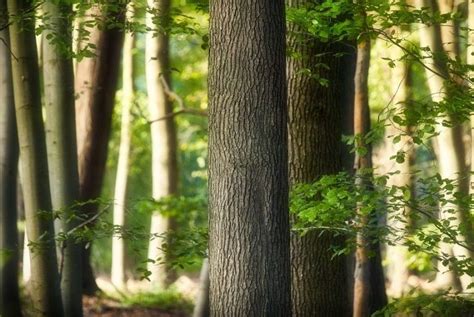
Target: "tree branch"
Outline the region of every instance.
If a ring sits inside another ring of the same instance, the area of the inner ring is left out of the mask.
[[[187,108],[182,98],[173,91],[170,88],[164,77],[160,75],[160,80],[163,87],[165,93],[171,101],[176,101],[178,104],[178,108],[174,111],[164,115],[164,116],[148,121],[149,124],[160,121],[175,117],[180,114],[190,114],[204,117],[208,117],[208,112],[205,110],[191,108]]]

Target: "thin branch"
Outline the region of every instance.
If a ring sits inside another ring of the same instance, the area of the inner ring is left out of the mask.
[[[148,123],[152,123],[164,120],[171,118],[180,114],[190,114],[204,117],[208,117],[208,112],[205,110],[196,109],[187,107],[186,106],[182,98],[173,91],[170,88],[164,77],[160,75],[160,80],[162,85],[164,89],[165,94],[168,96],[171,101],[176,101],[178,104],[178,109],[172,112],[168,113],[163,116],[153,120],[149,120]]]

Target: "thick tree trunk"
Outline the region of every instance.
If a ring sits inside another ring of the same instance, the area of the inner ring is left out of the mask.
[[[169,58],[169,34],[167,29],[170,25],[171,0],[148,0],[148,6],[154,9],[152,13],[147,14],[147,24],[153,31],[148,32],[146,36],[146,70],[148,94],[148,101],[151,124],[152,154],[152,195],[155,200],[178,193],[177,142],[176,130],[173,116],[164,120],[154,121],[172,112],[172,103],[165,90],[170,88],[171,70]],[[148,258],[157,262],[149,262],[148,269],[151,273],[150,279],[156,285],[163,287],[172,282],[175,274],[166,264],[167,255],[163,252],[162,247],[166,241],[166,237],[155,237],[150,240]],[[166,235],[167,231],[174,229],[175,223],[172,219],[155,212],[152,217],[150,230],[151,234]],[[158,18],[159,25],[156,24]]]
[[[210,3],[210,39],[209,82],[210,110],[209,115],[209,199],[210,221],[209,253],[210,275],[210,304],[211,316],[291,316],[290,284],[287,152],[287,122],[285,68],[285,8],[283,0],[215,0]]]
[[[18,158],[18,142],[16,128],[12,78],[11,69],[10,52],[6,44],[2,43],[0,46],[0,251],[0,315],[6,317],[14,317],[22,315],[20,305],[18,275],[19,249],[17,222],[17,206],[16,202]],[[0,0],[0,25],[5,25],[8,19],[5,1]],[[9,38],[8,27],[0,31],[0,38],[4,39],[5,43],[9,43]]]
[[[75,76],[76,106],[76,123],[80,192],[81,201],[95,200],[100,196],[107,157],[108,143],[111,127],[113,108],[115,101],[115,93],[117,84],[123,39],[123,30],[116,28],[102,28],[92,27],[88,38],[85,42],[95,45],[95,57],[85,58],[78,63]],[[95,4],[86,12],[86,16],[93,16],[97,17],[95,21],[109,21],[113,19],[120,23],[124,21],[125,3],[118,1],[109,1],[106,5]],[[90,248],[85,248],[83,252],[83,291],[87,294],[94,294],[98,289],[90,262]],[[85,212],[91,215],[97,212],[97,204],[90,204],[85,207]]]
[[[438,164],[441,177],[455,180],[453,192],[468,193],[465,175],[467,169],[465,165],[465,151],[462,136],[462,126],[449,127],[443,126],[440,121],[436,127],[437,136],[435,140],[438,148]],[[420,28],[420,46],[431,48],[431,52],[438,55],[446,51],[451,58],[457,57],[457,39],[453,35],[454,25],[451,21],[449,28],[444,26],[442,32],[439,25],[427,26]],[[434,102],[442,102],[449,94],[445,86],[445,82],[450,76],[446,63],[443,59],[430,57],[423,59],[437,74],[427,70],[428,84]],[[468,220],[461,207],[453,204],[446,204],[440,207],[440,219],[449,219],[451,225],[458,226]],[[443,265],[442,261],[438,261],[438,273],[436,279],[437,284],[441,287],[457,287],[456,277],[453,271]],[[451,245],[441,242],[441,253],[451,254],[459,259],[473,258],[468,249],[457,245]],[[417,0],[417,7],[429,7],[436,11],[436,3],[432,0]],[[466,289],[473,280],[467,274],[460,277],[462,289]],[[458,236],[457,240],[471,243],[466,236]],[[443,13],[447,13],[446,9],[451,6],[442,5]],[[454,210],[454,213],[449,210]]]
[[[16,58],[12,59],[12,69],[14,88],[14,93],[20,150],[21,176],[25,202],[26,224],[30,246],[31,268],[31,278],[29,284],[33,308],[37,316],[62,316],[63,314],[56,255],[51,200],[49,182],[45,136],[42,116],[39,75],[34,28],[34,19],[13,19],[9,27],[11,36],[10,40],[12,53]],[[27,1],[8,0],[8,13],[14,17],[32,9],[32,4]]]
[[[398,171],[400,172],[390,176],[387,181],[387,186],[408,187],[412,186],[411,176],[410,159],[413,149],[413,145],[409,136],[409,127],[405,126],[401,126],[392,121],[386,128],[385,148],[386,158],[385,166],[391,167],[383,171],[386,173]],[[391,73],[392,101],[390,107],[391,115],[395,115],[403,116],[403,112],[410,97],[409,86],[409,63],[402,58],[404,54],[403,50],[394,45],[390,49],[390,58],[395,61],[398,61]],[[390,285],[390,294],[395,297],[400,297],[408,291],[408,283],[409,271],[407,265],[407,261],[408,249],[403,246],[403,240],[399,240],[396,245],[386,244],[386,250],[387,258],[389,262],[388,269],[388,274],[391,278]],[[388,210],[387,225],[396,230],[394,231],[403,234],[407,231],[410,225],[410,211],[407,205],[403,211]],[[405,152],[405,160],[401,163],[397,163],[389,159],[401,151]],[[398,28],[394,28],[395,36],[407,36]],[[401,134],[401,140],[395,144],[393,138]]]
[[[115,185],[113,217],[113,225],[122,227],[125,225],[126,213],[126,202],[128,171],[129,171],[129,158],[131,138],[131,133],[130,129],[131,123],[131,116],[130,109],[133,103],[134,94],[133,75],[133,55],[135,36],[132,32],[125,35],[123,52],[122,73],[122,104],[120,141],[118,162]],[[124,239],[119,236],[114,236],[112,242],[112,256],[111,281],[117,288],[125,288],[125,246]],[[127,8],[126,20],[132,22],[134,9],[133,2],[130,2]]]
[[[347,94],[353,93],[353,69],[346,68],[349,64],[342,58],[336,58],[332,55],[348,50],[340,44],[326,44],[309,37],[301,36],[299,27],[290,24],[288,39],[290,49],[302,57],[287,59],[289,122],[289,175],[291,184],[312,182],[327,174],[333,174],[346,169],[341,158],[344,153],[341,139],[344,122],[343,111],[347,110],[345,103],[350,99]],[[346,258],[341,256],[332,258],[331,246],[335,244],[343,245],[344,237],[335,237],[330,233],[310,232],[303,236],[292,232],[291,241],[292,300],[293,316],[351,316],[352,304],[349,296],[351,287],[349,271],[346,267]],[[329,80],[329,86],[321,85],[315,77],[302,74],[301,69],[309,69],[320,77]],[[289,6],[297,7],[311,3],[305,0],[292,0],[287,2]],[[330,70],[316,67],[320,62],[329,66]],[[349,76],[351,81],[345,80]]]
[[[71,206],[79,199],[79,188],[75,123],[74,94],[74,83],[72,59],[67,52],[61,50],[72,46],[69,15],[72,8],[68,5],[58,5],[48,0],[43,6],[44,13],[48,18],[48,27],[43,34],[43,60],[44,98],[46,106],[46,134],[51,194],[53,209],[61,211],[59,230],[66,233],[79,224],[75,217],[76,210]],[[82,316],[82,290],[81,247],[71,239],[66,239],[59,247],[59,264],[64,311],[67,316]],[[62,46],[56,45],[53,39],[60,37]],[[52,36],[52,40],[48,40],[48,36]]]

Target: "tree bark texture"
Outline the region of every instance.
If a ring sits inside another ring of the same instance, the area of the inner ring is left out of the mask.
[[[6,317],[22,316],[20,305],[18,275],[19,249],[17,222],[17,207],[16,202],[18,159],[19,152],[16,128],[10,53],[8,48],[9,38],[8,27],[0,31],[0,38],[4,39],[6,43],[0,43],[0,251],[0,315]],[[6,1],[0,0],[0,25],[5,25],[8,20],[6,8]]]
[[[298,53],[299,58],[287,57],[289,125],[289,174],[290,184],[307,183],[313,182],[323,176],[337,173],[345,169],[346,165],[342,160],[345,150],[341,141],[342,131],[346,123],[344,112],[349,108],[346,104],[350,99],[347,94],[353,93],[353,78],[354,72],[344,58],[333,57],[335,53],[348,52],[342,44],[333,44],[321,43],[313,38],[301,35],[299,26],[289,24],[288,41],[289,49]],[[352,303],[350,295],[352,270],[347,270],[346,257],[341,256],[332,258],[331,246],[344,244],[344,237],[335,237],[331,234],[313,231],[301,236],[297,233],[292,233],[291,238],[292,302],[293,316],[350,316],[352,312]],[[320,77],[329,80],[329,86],[322,85],[315,77],[301,72],[302,69],[309,69]],[[286,3],[293,8],[310,4],[310,1],[300,0],[291,0]],[[330,69],[316,67],[320,62],[328,65]]]
[[[43,34],[43,65],[44,99],[46,107],[46,135],[50,182],[52,203],[54,210],[60,211],[59,231],[66,233],[79,224],[73,204],[79,199],[79,187],[75,123],[74,92],[74,80],[72,58],[64,48],[70,50],[72,43],[70,28],[70,15],[73,9],[68,5],[56,4],[52,1],[46,1],[43,6],[47,28]],[[69,238],[62,242],[59,247],[59,267],[64,311],[67,316],[82,316],[82,291],[81,246]],[[54,39],[60,39],[62,46],[55,44]]]
[[[20,151],[20,160],[22,183],[25,203],[26,223],[29,242],[31,262],[31,277],[29,285],[33,309],[36,316],[62,316],[63,314],[56,255],[51,201],[45,135],[42,116],[39,73],[33,19],[14,19],[9,28],[12,55],[16,57],[12,59],[12,67],[14,94]],[[18,1],[8,0],[8,6],[9,14],[14,17],[32,10],[33,3],[29,1]]]
[[[86,43],[95,44],[94,57],[85,58],[78,62],[75,77],[76,105],[76,122],[78,157],[80,196],[81,201],[95,200],[100,197],[108,149],[108,143],[111,127],[113,108],[115,101],[115,94],[118,78],[124,32],[119,28],[99,28],[95,26],[89,29],[89,39],[84,40],[79,45]],[[118,1],[110,1],[106,4],[95,4],[86,12],[86,16],[93,17],[94,22],[101,21],[116,21],[123,24],[125,11],[125,2]],[[98,288],[96,284],[90,261],[90,248],[84,248],[83,253],[83,291],[88,294],[94,293]],[[97,212],[97,204],[90,204],[85,207],[85,211],[89,216]]]
[[[131,114],[130,110],[133,104],[134,95],[133,74],[133,55],[135,36],[133,33],[126,33],[124,41],[122,68],[122,95],[121,124],[119,153],[116,176],[114,197],[113,220],[114,226],[124,227],[126,218],[126,204],[127,184],[129,169],[129,159],[131,139]],[[114,236],[112,242],[112,254],[111,281],[117,288],[125,288],[125,243],[123,237],[118,236]],[[130,2],[127,8],[126,19],[132,23],[134,11],[133,2]]]
[[[291,316],[290,285],[288,189],[287,158],[287,123],[285,65],[285,11],[284,0],[213,0],[210,6],[210,40],[209,85],[210,106],[209,119],[209,192],[210,228],[209,246],[210,282],[210,304],[211,316]]]
[[[465,150],[462,135],[462,126],[458,124],[453,127],[444,127],[440,121],[436,126],[437,135],[435,140],[438,150],[437,154],[440,177],[456,180],[454,192],[468,193],[465,175],[467,168],[465,162]],[[430,48],[432,53],[439,54],[445,52],[452,58],[456,58],[456,46],[457,38],[453,37],[454,27],[443,26],[443,32],[438,24],[433,26],[420,28],[420,46]],[[428,85],[434,102],[440,102],[450,95],[446,88],[445,81],[450,79],[450,74],[445,60],[436,56],[425,57],[424,62],[430,66],[437,73],[427,70]],[[469,220],[460,206],[450,203],[440,207],[440,219],[450,219],[450,226],[458,226]],[[456,287],[457,279],[453,271],[443,265],[442,261],[438,261],[438,272],[436,280],[440,287]],[[450,245],[441,241],[440,248],[442,253],[451,254],[459,259],[473,258],[471,252],[460,245]],[[427,7],[435,11],[438,4],[433,0],[417,0],[417,7]],[[460,276],[461,288],[466,289],[473,279],[466,275]],[[472,245],[468,236],[458,235],[457,240]],[[443,9],[442,13],[449,13],[444,6],[438,5],[439,9]],[[445,42],[448,48],[442,48]],[[455,76],[450,80],[456,80]],[[452,195],[448,198],[453,199]]]
[[[146,36],[146,71],[148,94],[148,101],[151,125],[152,153],[152,198],[158,200],[164,197],[177,194],[178,190],[177,140],[174,118],[170,117],[164,120],[155,121],[172,112],[172,103],[166,92],[167,88],[171,87],[171,67],[169,58],[169,35],[171,4],[171,0],[148,0],[148,6],[154,11],[147,13],[147,24],[153,31],[148,32]],[[172,218],[166,217],[157,212],[152,215],[150,232],[163,236],[151,238],[147,257],[157,262],[149,262],[148,269],[151,273],[150,279],[156,284],[163,287],[173,282],[175,274],[167,264],[167,256],[162,248],[166,241],[166,234],[173,230],[176,226],[175,222]]]

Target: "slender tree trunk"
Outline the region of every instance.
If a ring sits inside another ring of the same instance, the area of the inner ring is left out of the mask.
[[[365,155],[356,154],[354,168],[357,174],[356,185],[360,188],[368,188],[368,182],[364,179],[367,175],[363,174],[367,169],[372,168],[371,154],[371,145],[363,143],[363,137],[370,131],[370,119],[368,99],[368,74],[370,63],[370,38],[363,37],[358,44],[357,57],[357,63],[355,77],[354,127],[354,134],[360,138],[356,145],[358,147],[364,147],[368,149]],[[354,292],[353,317],[361,317],[369,315],[370,277],[368,240],[362,231],[369,225],[369,215],[364,215],[360,214],[362,207],[359,202],[357,209],[357,216],[361,226],[357,235],[356,242],[354,281]]]
[[[464,175],[466,171],[465,160],[465,153],[464,144],[462,138],[462,126],[458,125],[452,128],[444,126],[439,122],[436,127],[436,131],[438,135],[435,140],[438,148],[438,158],[439,172],[441,177],[455,180],[455,188],[452,192],[462,192],[467,193],[466,181]],[[445,51],[452,57],[455,57],[457,49],[456,38],[448,35],[453,32],[454,25],[451,25],[450,30],[445,30],[442,32],[439,25],[434,25],[430,27],[426,26],[420,29],[420,45],[423,47],[429,47],[432,53],[439,55]],[[428,57],[424,60],[437,74],[427,70],[428,85],[434,102],[442,102],[450,93],[446,91],[445,82],[450,76],[446,62],[436,57]],[[460,207],[453,204],[447,204],[440,207],[440,219],[450,219],[450,225],[458,226],[468,220]],[[457,287],[456,277],[453,271],[443,265],[442,261],[438,261],[438,273],[436,279],[437,284],[441,287]],[[472,257],[468,249],[458,246],[454,246],[441,242],[440,247],[443,254],[452,254],[459,259]],[[435,12],[436,6],[435,0],[417,0],[417,7],[431,7]],[[461,278],[462,287],[464,290],[471,281],[470,276],[464,275]],[[458,241],[465,241],[469,244],[466,236],[457,236]],[[443,50],[443,44],[447,45]],[[455,210],[454,214],[449,210]],[[453,199],[453,196],[447,198]]]
[[[147,13],[147,26],[154,30],[147,33],[146,38],[146,70],[148,94],[148,101],[151,124],[152,154],[152,195],[155,200],[171,195],[178,194],[177,140],[175,124],[172,117],[164,120],[152,121],[172,112],[172,103],[165,90],[170,87],[171,69],[169,58],[169,37],[167,28],[170,26],[171,0],[148,0],[148,6],[153,9],[153,13]],[[166,237],[155,237],[150,240],[148,258],[157,262],[149,262],[148,269],[151,273],[150,279],[156,285],[163,287],[172,282],[175,276],[174,272],[165,264],[167,256],[162,248],[166,240]],[[175,229],[175,221],[156,212],[152,215],[150,234],[166,235],[167,231]]]
[[[411,178],[410,159],[413,148],[409,134],[409,126],[401,126],[392,121],[386,128],[385,148],[387,160],[384,165],[389,167],[383,173],[399,171],[399,173],[390,176],[387,181],[387,186],[406,187],[411,188],[412,184]],[[399,61],[391,71],[392,102],[390,106],[391,116],[395,115],[402,116],[407,103],[410,97],[409,86],[409,66],[408,62],[403,60],[404,51],[396,46],[390,47],[390,58],[395,61]],[[408,291],[408,283],[409,271],[407,265],[407,261],[408,249],[403,246],[404,241],[402,239],[397,241],[397,245],[386,245],[386,248],[389,262],[388,271],[391,278],[390,285],[391,296],[400,297]],[[407,205],[403,211],[388,210],[387,225],[395,229],[395,231],[403,234],[406,233],[410,225],[410,211]],[[396,163],[388,158],[394,156],[401,151],[405,153],[405,160],[401,163]],[[401,37],[408,35],[399,28],[394,28],[394,35]],[[400,141],[396,143],[393,142],[393,137],[401,135]]]
[[[285,8],[283,0],[215,0],[210,3],[210,39],[209,84],[210,107],[209,118],[209,199],[210,221],[209,253],[210,275],[210,304],[211,316],[290,316],[291,312],[287,153],[287,122],[285,68]]]
[[[75,123],[74,92],[74,83],[72,59],[64,49],[70,50],[72,44],[70,28],[70,22],[71,7],[67,5],[58,5],[51,1],[47,1],[43,6],[43,11],[47,18],[47,27],[43,35],[43,59],[44,99],[46,106],[46,134],[52,203],[54,210],[61,210],[59,230],[66,233],[79,224],[75,215],[76,211],[72,206],[79,197],[79,186],[77,162],[77,153]],[[67,316],[82,316],[81,246],[73,241],[70,237],[59,246],[59,264],[64,311]],[[55,45],[54,38],[62,41],[61,46]],[[48,41],[48,36],[53,37]]]
[[[15,114],[11,68],[10,52],[7,46],[9,39],[8,27],[0,31],[0,38],[4,39],[5,43],[0,44],[0,315],[6,317],[14,317],[22,315],[20,305],[18,276],[19,250],[17,223],[17,206],[16,202],[18,158],[18,143],[15,119]],[[5,25],[8,20],[5,1],[0,0],[0,25]]]
[[[130,129],[131,123],[131,117],[130,108],[132,107],[134,95],[133,74],[133,55],[135,36],[133,33],[126,33],[124,43],[122,69],[123,74],[122,81],[122,104],[121,125],[119,155],[115,185],[113,219],[114,226],[124,227],[126,215],[125,210],[126,200],[129,157],[131,138],[131,133]],[[111,278],[112,282],[117,288],[125,288],[125,246],[124,239],[119,236],[114,236],[112,242],[112,259]],[[127,8],[127,21],[133,22],[133,10],[134,12],[133,2],[130,2]]]
[[[207,258],[203,262],[200,275],[200,287],[196,301],[193,313],[193,317],[210,317],[209,296],[209,288],[210,284],[209,277],[209,262]]]
[[[108,143],[111,127],[113,108],[115,101],[115,93],[117,84],[123,39],[123,31],[118,28],[103,27],[99,29],[96,25],[90,29],[89,39],[83,41],[95,45],[95,57],[85,58],[78,62],[75,76],[76,106],[76,122],[80,193],[81,201],[95,200],[100,197],[108,149]],[[86,12],[86,16],[95,16],[97,21],[108,21],[115,20],[119,23],[124,21],[125,3],[117,0],[102,4],[95,4]],[[98,289],[90,262],[90,247],[83,250],[83,291],[87,294],[94,294]],[[85,207],[85,212],[91,215],[97,212],[98,204],[90,204]]]
[[[344,124],[343,111],[347,110],[345,103],[350,99],[345,95],[352,93],[353,79],[353,72],[343,58],[334,58],[335,53],[346,52],[346,48],[341,44],[333,44],[321,43],[311,37],[301,36],[300,28],[295,25],[289,25],[288,36],[289,49],[296,52],[299,58],[288,57],[287,62],[289,121],[289,174],[290,184],[310,183],[327,174],[333,174],[343,170],[345,166],[341,158],[344,153],[341,137]],[[351,287],[349,271],[346,267],[346,256],[332,257],[331,246],[344,243],[344,237],[335,237],[331,234],[312,231],[301,237],[297,232],[291,234],[292,303],[293,316],[351,316],[352,304],[349,296]],[[329,80],[329,86],[324,86],[313,76],[302,74],[301,69],[309,69],[320,77]],[[304,0],[291,0],[286,3],[292,7],[300,7],[312,2]],[[328,65],[330,70],[317,67],[321,63]],[[350,82],[346,80],[346,76],[352,77]]]
[[[360,213],[363,207],[360,202],[357,207],[357,216],[360,223],[361,227],[356,239],[357,243],[355,255],[354,288],[354,293],[353,316],[361,317],[370,315],[376,311],[384,307],[387,303],[387,299],[385,291],[385,281],[381,262],[380,247],[379,242],[371,242],[370,230],[369,226],[376,226],[379,219],[371,219],[375,215]],[[371,45],[370,38],[363,36],[358,44],[356,73],[354,79],[355,89],[354,112],[354,134],[360,137],[357,142],[356,146],[366,148],[367,152],[365,155],[356,153],[354,167],[356,174],[356,186],[362,189],[368,190],[371,186],[370,180],[367,180],[369,170],[373,169],[372,158],[372,145],[364,143],[364,137],[370,130],[370,115],[369,100],[368,77],[369,73]],[[372,252],[373,256],[369,256]]]
[[[20,150],[22,183],[24,192],[27,231],[30,244],[31,269],[32,275],[29,283],[33,308],[37,316],[62,316],[63,314],[56,255],[50,191],[49,184],[45,136],[42,115],[39,76],[34,28],[34,19],[14,19],[9,28],[11,36],[10,40],[12,53],[17,58],[12,59],[12,69],[14,88],[14,93]],[[8,0],[8,13],[14,17],[33,9],[31,2]]]

